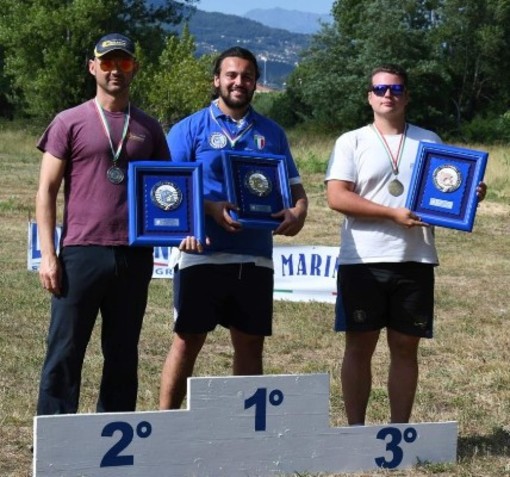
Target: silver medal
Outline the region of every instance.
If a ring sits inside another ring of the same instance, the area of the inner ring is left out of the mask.
[[[403,194],[404,190],[404,186],[403,185],[398,179],[393,179],[388,185],[388,190],[392,196],[397,197]]]
[[[110,182],[114,184],[119,184],[123,182],[125,175],[124,171],[121,168],[117,166],[113,166],[108,169],[107,173],[107,177]]]

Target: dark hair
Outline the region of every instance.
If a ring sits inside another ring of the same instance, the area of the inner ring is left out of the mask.
[[[234,57],[241,58],[247,60],[252,63],[255,69],[256,79],[258,80],[260,76],[260,72],[256,58],[251,51],[241,47],[232,47],[222,52],[217,58],[214,63],[213,68],[213,72],[214,76],[220,76],[221,67],[223,60],[228,57]]]
[[[382,72],[384,73],[388,73],[396,75],[400,77],[405,87],[407,88],[408,82],[408,75],[405,69],[399,65],[395,64],[387,63],[389,64],[382,64],[378,66],[372,70],[368,79],[368,90],[371,91],[373,84],[373,77],[377,74]]]

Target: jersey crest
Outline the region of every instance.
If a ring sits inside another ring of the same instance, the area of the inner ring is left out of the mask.
[[[227,144],[227,139],[225,135],[221,133],[217,132],[215,132],[210,135],[209,139],[209,143],[212,148],[216,149],[220,149],[224,148]]]

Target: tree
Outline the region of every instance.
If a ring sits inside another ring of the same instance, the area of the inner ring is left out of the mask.
[[[370,113],[366,103],[367,83],[369,71],[378,64],[386,62],[399,63],[406,67],[418,68],[429,60],[432,53],[427,42],[429,22],[428,18],[430,2],[407,0],[400,2],[389,0],[342,0],[335,3],[333,9],[334,23],[330,26],[325,26],[319,34],[315,36],[310,49],[305,52],[303,59],[290,81],[292,94],[299,96],[301,100],[312,113],[312,117],[331,128],[344,130],[352,128],[369,119]]]
[[[299,66],[288,81],[289,87],[287,94],[294,99],[299,115],[321,122],[329,128],[341,131],[352,128],[370,118],[370,112],[366,105],[367,76],[374,66],[383,62],[399,63],[407,69],[410,75],[411,102],[409,112],[409,119],[444,134],[458,132],[463,124],[477,117],[495,116],[499,120],[507,109],[510,93],[505,84],[510,70],[510,2],[506,0],[391,0],[337,0],[333,7],[334,22],[314,37],[311,47],[305,51]]]
[[[133,95],[139,98],[145,109],[159,119],[166,128],[182,118],[205,106],[211,100],[212,74],[212,58],[203,55],[200,59],[195,58],[195,43],[186,26],[180,38],[173,35],[168,37],[165,48],[156,63],[142,68],[139,76],[133,84]]]
[[[457,128],[461,127],[462,123],[473,119],[476,115],[495,114],[503,114],[508,108],[509,95],[507,85],[510,72],[510,53],[508,46],[510,39],[510,3],[506,0],[449,0],[443,2],[437,11],[438,21],[432,35],[438,56],[453,85],[450,96]]]
[[[184,14],[183,6],[169,0],[161,2],[156,6],[143,0],[16,0],[0,0],[0,47],[4,53],[4,67],[3,76],[9,79],[18,111],[34,116],[49,118],[60,110],[83,101],[91,95],[93,83],[86,71],[87,60],[91,57],[93,44],[104,34],[115,31],[126,34],[141,44],[148,55],[158,56],[164,44],[165,36],[164,26],[179,22]],[[197,0],[183,0],[185,4],[192,4]]]
[[[0,46],[0,116],[2,116],[11,119],[13,111],[12,100],[12,91],[9,95],[9,91],[11,91],[9,79],[5,76],[4,71],[4,53],[2,48]]]

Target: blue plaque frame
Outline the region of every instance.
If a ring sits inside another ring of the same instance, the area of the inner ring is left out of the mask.
[[[205,244],[205,228],[202,174],[202,165],[198,163],[162,161],[142,161],[130,162],[128,168],[128,200],[129,244],[136,246],[179,246],[182,240],[188,236],[195,236],[201,243]],[[168,193],[173,194],[171,201],[165,202]]]
[[[488,152],[453,146],[420,141],[410,187],[406,203],[406,207],[411,210],[425,222],[429,224],[471,232],[473,228],[478,202],[476,191],[477,186],[483,179],[488,158]]]
[[[229,150],[222,153],[223,166],[227,199],[238,206],[239,211],[231,211],[232,218],[248,228],[276,229],[282,220],[271,217],[272,214],[291,207],[291,194],[285,156],[262,153]],[[250,191],[249,179],[256,176],[264,180],[267,190],[258,195]]]

